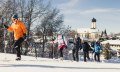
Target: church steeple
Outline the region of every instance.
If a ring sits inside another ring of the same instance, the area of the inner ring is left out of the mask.
[[[96,29],[96,19],[94,18],[93,17],[92,22],[91,29]]]

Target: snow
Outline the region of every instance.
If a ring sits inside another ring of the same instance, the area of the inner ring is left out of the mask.
[[[114,58],[112,58],[108,60],[103,60],[103,62],[108,63],[120,63],[120,58],[112,57]]]
[[[68,60],[64,60],[62,61],[58,59],[54,59],[42,58],[37,58],[37,59],[34,57],[26,56],[22,56],[22,60],[21,61],[17,61],[13,60],[17,57],[15,56],[17,55],[9,54],[0,53],[0,72],[89,72],[87,71],[92,72],[103,72],[107,71],[112,72],[120,72],[120,62],[119,63],[115,62],[116,59],[114,58],[110,60],[103,60],[103,61],[99,63],[100,62],[89,62],[91,61],[85,62],[81,61],[77,62]],[[110,61],[114,61],[114,62],[112,62]],[[117,60],[120,61],[119,59]]]
[[[97,29],[85,28],[81,28],[77,29],[77,32],[80,33],[98,33],[100,31]]]
[[[120,40],[107,40],[100,43],[104,44],[108,43],[114,45],[120,45]]]

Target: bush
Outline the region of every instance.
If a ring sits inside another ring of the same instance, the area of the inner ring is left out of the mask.
[[[112,55],[112,52],[111,52],[109,43],[107,43],[104,48],[103,51],[104,59],[108,59],[106,60],[111,59]]]

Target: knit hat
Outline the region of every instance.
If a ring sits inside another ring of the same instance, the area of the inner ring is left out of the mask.
[[[16,14],[15,14],[11,17],[17,19],[18,19],[18,15]]]

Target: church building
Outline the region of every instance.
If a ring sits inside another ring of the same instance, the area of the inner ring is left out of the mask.
[[[100,36],[101,32],[100,32],[98,28],[97,30],[96,23],[96,19],[94,17],[91,22],[92,22],[91,25],[91,27],[89,28],[81,28],[77,29],[77,33],[79,34],[80,38],[84,39],[88,39],[89,41],[98,40]]]

